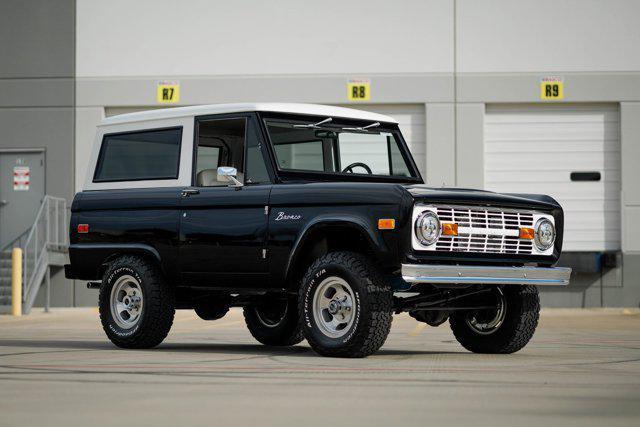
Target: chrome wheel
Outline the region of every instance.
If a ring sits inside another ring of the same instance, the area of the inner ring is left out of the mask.
[[[111,315],[118,326],[124,329],[131,329],[138,323],[141,317],[143,306],[143,295],[141,286],[138,280],[130,275],[120,276],[114,284],[111,291],[110,300]]]
[[[481,335],[490,335],[500,328],[504,321],[506,313],[506,300],[502,289],[496,287],[496,293],[495,293],[497,301],[496,309],[482,310],[471,314],[467,317],[466,322],[473,331]]]
[[[337,338],[341,337],[347,333],[354,321],[354,292],[348,283],[341,278],[333,276],[325,279],[321,282],[315,292],[313,300],[314,317],[324,335],[333,338]]]

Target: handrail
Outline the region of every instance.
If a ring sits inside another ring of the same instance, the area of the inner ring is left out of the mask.
[[[43,200],[33,224],[28,233],[23,249],[24,253],[23,280],[23,302],[36,297],[30,293],[36,292],[40,284],[34,283],[39,270],[43,268],[44,263],[48,264],[48,250],[51,246],[55,246],[59,249],[66,248],[68,236],[67,229],[67,199],[46,195]],[[25,306],[26,311],[31,307]]]
[[[24,231],[18,236],[14,239],[6,244],[1,248],[0,249],[0,253],[6,251],[15,247],[18,247],[23,248],[23,243],[26,239],[27,234],[30,232],[31,228],[29,228]]]

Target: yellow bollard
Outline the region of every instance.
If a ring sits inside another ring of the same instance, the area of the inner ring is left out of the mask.
[[[14,248],[12,252],[12,312],[13,316],[22,316],[22,249],[18,248]]]

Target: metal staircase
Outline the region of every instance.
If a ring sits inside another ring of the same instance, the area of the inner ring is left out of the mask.
[[[0,250],[0,313],[7,313],[11,311],[11,267],[12,248],[21,247],[23,251],[23,278],[22,305],[24,314],[29,314],[42,283],[46,282],[45,309],[49,309],[50,283],[50,276],[53,269],[61,269],[68,260],[68,238],[67,205],[66,199],[53,197],[46,195],[43,200],[32,226],[17,238]]]

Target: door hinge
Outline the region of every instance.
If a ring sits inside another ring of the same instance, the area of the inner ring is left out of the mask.
[[[262,249],[262,258],[265,259],[266,259],[267,255],[267,249]]]
[[[264,213],[265,215],[269,215],[269,206],[264,206]]]

